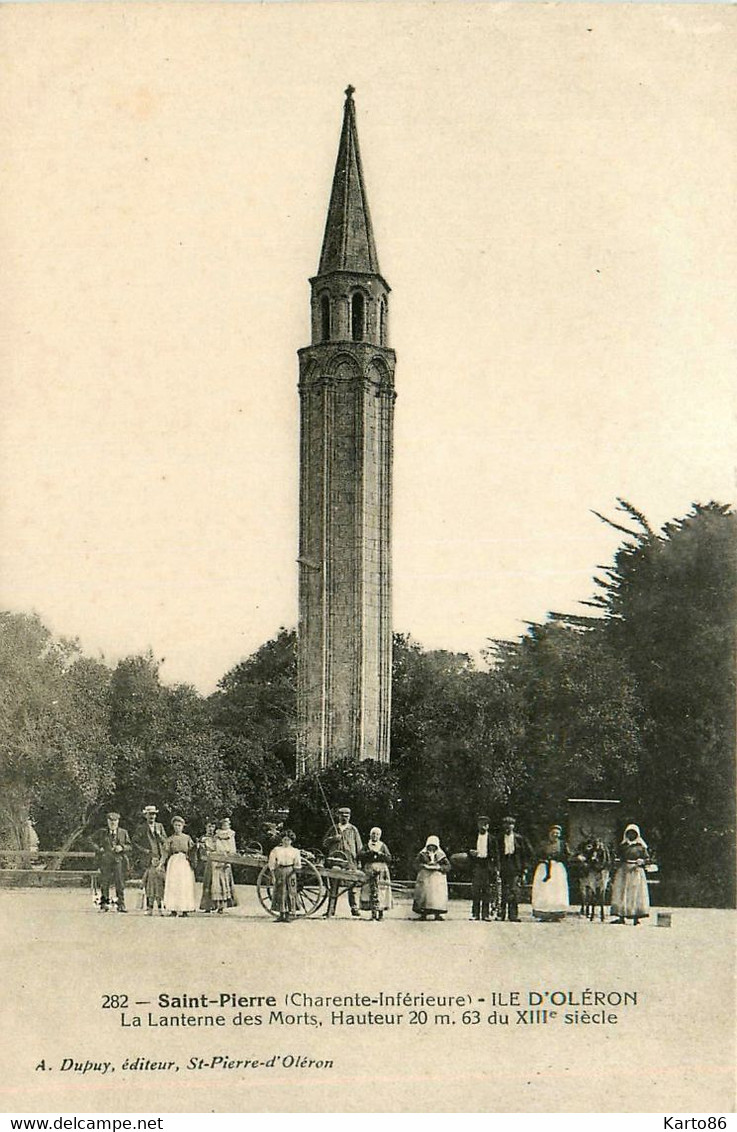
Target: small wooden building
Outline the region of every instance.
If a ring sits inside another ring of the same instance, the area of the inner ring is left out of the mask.
[[[567,841],[573,851],[582,842],[591,838],[600,838],[613,853],[616,849],[622,836],[620,808],[621,802],[617,799],[568,798],[567,803]]]

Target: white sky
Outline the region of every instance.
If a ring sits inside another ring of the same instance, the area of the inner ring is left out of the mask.
[[[590,515],[591,508],[614,514],[615,495],[628,497],[658,525],[700,501],[734,498],[733,332],[736,318],[735,10],[725,7],[336,4],[303,5],[38,5],[0,8],[0,268],[4,297],[1,315],[0,599],[7,608],[37,611],[51,627],[110,659],[152,647],[167,679],[193,682],[206,693],[227,669],[296,617],[298,399],[296,349],[308,343],[308,277],[316,271],[347,83],[355,85],[358,129],[381,267],[392,287],[391,337],[398,354],[394,525],[395,629],[412,632],[424,645],[477,652],[489,636],[514,636],[549,609],[572,610],[591,593],[595,566],[609,561],[620,538]]]

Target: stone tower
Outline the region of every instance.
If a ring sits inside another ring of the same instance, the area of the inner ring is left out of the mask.
[[[358,145],[352,87],[347,88],[341,135],[317,276],[310,280],[312,344],[299,351],[300,443],[299,621],[298,630],[298,773],[321,768],[340,758],[389,760],[392,641],[391,604],[391,519],[395,353],[387,346],[389,287],[380,273]]]

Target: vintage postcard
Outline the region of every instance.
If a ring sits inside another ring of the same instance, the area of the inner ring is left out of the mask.
[[[734,415],[732,410],[735,307],[735,8],[720,4],[346,3],[52,3],[0,4],[1,461],[0,474],[0,924],[4,969],[0,1098],[12,1113],[732,1112],[734,1107]]]

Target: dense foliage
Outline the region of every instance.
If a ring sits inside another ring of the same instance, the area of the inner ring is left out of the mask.
[[[476,813],[483,809],[496,820],[511,806],[534,839],[551,820],[564,818],[567,797],[620,797],[622,820],[637,820],[658,852],[669,901],[724,904],[734,902],[735,626],[737,622],[737,515],[720,504],[695,505],[689,514],[655,533],[635,507],[619,500],[620,521],[605,519],[625,536],[612,564],[595,580],[594,615],[552,614],[544,624],[532,624],[518,641],[491,641],[480,666],[465,654],[425,650],[407,635],[394,637],[391,764],[339,762],[295,782],[296,642],[294,632],[285,629],[223,676],[211,698],[186,685],[165,686],[153,655],[128,657],[113,667],[82,655],[76,642],[56,639],[35,615],[0,614],[0,845],[22,846],[32,816],[44,847],[67,846],[97,823],[112,804],[134,825],[144,803],[156,802],[165,821],[180,809],[196,833],[208,817],[231,813],[242,844],[258,836],[266,818],[281,808],[305,845],[319,845],[328,825],[327,805],[348,804],[362,832],[379,824],[403,874],[428,834],[435,833],[451,852],[469,847]]]
[[[637,804],[647,822],[673,877],[678,877],[680,896],[690,902],[734,902],[735,788],[735,629],[737,625],[737,515],[723,504],[696,505],[685,518],[666,524],[660,535],[652,531],[642,515],[621,500],[620,508],[632,523],[631,533],[615,557],[615,563],[598,582],[599,595],[594,602],[605,614],[604,636],[631,673],[643,703],[645,726],[641,726],[642,750],[637,762]]]

